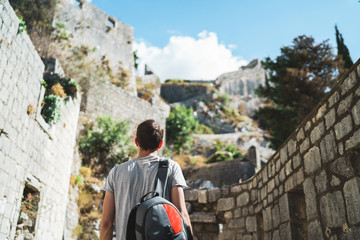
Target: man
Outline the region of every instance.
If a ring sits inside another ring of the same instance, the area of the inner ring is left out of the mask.
[[[138,153],[137,158],[132,159],[122,164],[116,166],[110,171],[103,190],[106,191],[103,206],[103,211],[100,232],[100,240],[111,240],[113,233],[113,223],[115,218],[116,226],[116,240],[124,240],[126,237],[126,230],[128,218],[131,210],[140,200],[142,196],[149,192],[154,190],[155,182],[160,158],[157,155],[157,150],[161,148],[163,141],[163,129],[153,120],[146,120],[137,127],[137,130],[135,142],[138,148]],[[179,165],[172,160],[169,160],[168,183],[165,194],[166,198],[172,202],[178,209],[184,218],[184,222],[191,227],[190,219],[186,208],[183,187],[186,187],[186,183]]]

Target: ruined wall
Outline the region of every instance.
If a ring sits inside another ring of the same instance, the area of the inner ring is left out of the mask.
[[[250,161],[244,161],[244,159],[237,159],[233,160],[216,163],[208,164],[202,167],[192,167],[184,169],[183,172],[185,179],[195,181],[193,180],[201,179],[210,180],[216,187],[220,187],[223,185],[230,185],[234,183],[239,183],[239,181],[247,180],[249,178],[255,173],[255,168]]]
[[[360,59],[333,89],[330,93],[299,126],[295,131],[261,170],[247,182],[213,190],[187,190],[186,195],[187,203],[193,223],[199,239],[210,239],[201,236],[211,233],[205,229],[220,224],[221,228],[219,239],[267,239],[271,240],[288,239],[344,239],[353,240],[360,239],[360,87]],[[217,232],[213,231],[211,237],[217,237]]]
[[[180,83],[166,83],[161,85],[160,93],[161,97],[167,101],[169,103],[173,103],[177,102],[184,101],[191,98],[200,96],[209,93],[210,87],[210,85],[202,84]]]
[[[57,23],[64,24],[65,28],[63,29],[70,37],[70,42],[72,46],[88,46],[90,50],[92,50],[98,61],[104,56],[109,60],[109,65],[113,70],[116,73],[120,67],[127,71],[131,74],[129,81],[129,86],[125,89],[132,94],[136,96],[136,84],[134,68],[134,60],[132,46],[134,31],[133,27],[130,26],[119,21],[114,17],[110,16],[93,5],[86,1],[68,0],[62,0],[58,2],[55,18],[54,16],[53,24],[56,29]]]
[[[223,94],[224,93],[231,95],[235,95],[245,97],[255,97],[255,93],[254,90],[260,85],[264,85],[266,77],[266,72],[261,65],[260,60],[256,59],[249,63],[247,66],[241,67],[237,71],[221,74],[216,80],[216,84],[219,85],[219,92]]]
[[[0,0],[0,6],[0,142],[0,239],[14,239],[25,184],[40,192],[40,199],[35,228],[35,239],[62,239],[68,195],[69,183],[77,123],[80,99],[69,100],[66,106],[62,106],[61,121],[51,127],[45,123],[40,114],[40,108],[43,92],[42,85],[44,66],[29,38],[25,32],[18,32],[20,22],[9,4],[8,0]],[[30,104],[35,107],[34,112],[30,111]]]
[[[130,121],[131,125],[131,129],[135,131],[135,126],[139,123],[147,119],[153,119],[160,123],[160,125],[165,129],[165,121],[170,111],[170,108],[167,104],[158,102],[156,105],[152,105],[148,102],[139,98],[129,94],[122,89],[110,83],[98,81],[92,83],[87,94],[87,101],[85,113],[95,118],[98,116],[109,115],[114,119],[126,119]]]

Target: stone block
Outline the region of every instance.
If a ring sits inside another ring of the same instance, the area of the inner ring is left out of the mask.
[[[339,158],[334,162],[330,165],[330,169],[332,173],[342,176],[346,178],[350,178],[354,176],[354,174],[353,169],[349,160],[345,156]]]
[[[324,170],[320,172],[321,173],[317,175],[315,180],[315,184],[317,191],[319,194],[325,192],[327,189],[327,178],[326,171]]]
[[[330,110],[325,116],[325,121],[326,129],[328,129],[335,123],[336,119],[335,109],[334,108]]]
[[[288,155],[290,156],[296,152],[297,145],[296,141],[295,141],[292,139],[291,138],[288,142],[287,147],[288,145]]]
[[[260,193],[261,191],[261,200],[264,200],[267,196],[267,187],[265,186],[261,189]]]
[[[216,202],[221,196],[221,190],[219,189],[210,189],[212,190],[208,190],[208,201],[209,203]]]
[[[250,216],[246,217],[246,230],[249,232],[256,232],[257,230],[257,225],[256,216]]]
[[[239,218],[237,219],[231,219],[228,225],[228,228],[238,229],[242,229],[245,228],[245,222],[244,218]]]
[[[191,214],[190,213],[190,218],[191,222],[202,223],[215,223],[217,222],[216,215],[215,213],[196,212],[195,212]]]
[[[217,211],[227,211],[233,209],[235,206],[235,199],[232,197],[228,197],[230,198],[220,198],[217,202]]]
[[[292,162],[290,161],[288,161],[285,165],[285,172],[286,176],[289,176],[292,172],[292,167],[291,166]]]
[[[290,215],[289,208],[288,198],[287,194],[284,194],[284,195],[280,197],[279,202],[280,220],[281,223],[288,221],[290,219]]]
[[[226,219],[230,219],[233,218],[233,213],[230,211],[226,211],[228,212],[225,212],[224,216]]]
[[[238,193],[242,191],[243,190],[242,185],[238,184],[231,186],[231,193]]]
[[[283,240],[288,240],[292,239],[291,232],[291,227],[290,222],[285,223],[281,224],[279,228],[280,234],[280,239]]]
[[[310,142],[308,138],[307,138],[303,141],[304,142],[300,144],[300,153],[302,154],[306,151],[308,150]]]
[[[360,179],[358,178],[353,178],[345,183],[344,186],[344,191],[343,189],[344,194],[349,223],[352,224],[358,224],[360,221],[360,210],[359,212],[360,206]]]
[[[310,129],[312,125],[310,120],[308,121],[307,121],[304,128],[306,132]]]
[[[340,98],[339,94],[337,91],[331,95],[328,100],[329,105],[330,109],[334,104],[338,102]]]
[[[187,201],[197,201],[198,199],[198,190],[185,190],[184,192],[186,202]]]
[[[327,194],[320,199],[320,208],[322,223],[326,226],[331,227],[329,228],[336,227],[341,227],[344,222],[346,222],[344,201],[342,195],[340,191],[335,191],[337,192],[329,193]]]
[[[305,172],[308,174],[310,174],[314,172],[320,168],[321,166],[321,161],[319,148],[315,146],[315,147],[312,148],[305,154],[304,159]]]
[[[352,113],[355,125],[359,125],[360,123],[360,99],[354,106],[352,110]]]
[[[264,231],[268,231],[272,229],[272,222],[271,209],[272,208],[268,207],[262,211],[263,217],[263,223]]]
[[[335,124],[334,128],[336,137],[337,141],[338,140],[342,138],[352,130],[352,123],[351,116],[349,115],[345,117],[339,122],[340,123]]]
[[[280,235],[279,230],[275,230],[273,233],[272,240],[281,240],[280,237]]]
[[[345,142],[345,149],[347,150],[351,149],[360,145],[360,129],[358,129],[358,130],[354,132],[352,136],[351,135],[350,139]]]
[[[281,164],[283,164],[287,161],[288,157],[287,149],[286,145],[284,146],[280,149],[280,158]]]
[[[302,140],[304,137],[304,132],[303,128],[300,128],[297,133],[296,138],[298,142]]]
[[[308,233],[309,239],[323,240],[322,228],[320,222],[317,220],[314,221],[309,223],[308,228]]]
[[[318,120],[323,117],[326,111],[327,111],[326,104],[325,104],[321,106],[320,106],[317,112],[316,116],[316,120]]]
[[[301,158],[300,154],[298,154],[294,156],[292,160],[293,164],[293,166],[294,170],[298,168],[301,164]]]
[[[252,189],[251,192],[251,201],[254,202],[257,198],[257,190],[256,189]]]
[[[226,196],[227,195],[228,195],[230,191],[230,187],[226,186],[222,186],[224,187],[221,187],[221,191],[222,195]]]
[[[268,182],[267,187],[268,193],[272,192],[275,187],[275,181],[276,180],[272,179]]]
[[[249,202],[250,197],[248,192],[243,192],[245,193],[241,193],[236,199],[237,206],[240,207],[247,205]]]
[[[277,203],[272,209],[272,217],[273,227],[276,228],[278,227],[280,223],[280,220],[279,207]]]
[[[333,131],[330,131],[330,133],[324,137],[320,143],[321,157],[324,164],[328,162],[332,161],[337,153],[337,149],[336,145],[335,138]]]
[[[351,89],[355,86],[357,81],[356,80],[356,76],[354,71],[349,74],[349,75],[344,81],[341,86],[341,94],[344,95]]]
[[[279,173],[279,178],[280,182],[283,182],[285,179],[285,170],[286,169],[282,168]]]
[[[355,91],[356,96],[360,96],[360,87],[356,90],[356,93]],[[360,71],[358,71],[359,72],[360,74]],[[359,64],[359,66],[360,66],[360,65]]]
[[[325,129],[323,121],[321,121],[311,132],[310,137],[312,145],[313,144],[321,138],[325,131]]]
[[[340,116],[345,113],[348,112],[349,109],[352,103],[353,99],[353,94],[350,94],[350,95],[340,102],[339,106],[338,107],[337,112],[338,116]]]
[[[332,187],[336,187],[340,185],[340,179],[334,176],[332,176],[332,179],[330,183]]]
[[[242,212],[241,208],[238,208],[234,210],[234,212],[233,217],[236,218],[240,218],[242,216]]]
[[[199,190],[198,193],[198,202],[201,203],[207,203],[207,190]]]

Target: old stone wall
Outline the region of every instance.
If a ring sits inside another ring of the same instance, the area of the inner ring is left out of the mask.
[[[193,84],[191,83],[166,83],[161,85],[160,96],[164,99],[169,103],[172,103],[184,101],[191,98],[200,96],[209,93],[210,87],[210,85],[198,83]]]
[[[87,94],[86,109],[83,110],[90,116],[94,118],[105,115],[109,115],[114,119],[129,120],[131,125],[131,129],[135,131],[135,126],[139,123],[147,119],[153,119],[160,123],[160,125],[165,129],[165,121],[170,111],[170,107],[165,103],[161,103],[158,101],[153,105],[146,101],[131,95],[122,89],[110,83],[100,81],[92,83]]]
[[[81,98],[69,99],[66,105],[62,105],[61,120],[55,125],[49,126],[40,115],[41,103],[44,91],[42,86],[44,66],[26,33],[19,31],[19,21],[13,10],[9,4],[8,0],[0,0],[0,7],[0,133],[0,239],[14,239],[25,185],[40,193],[40,199],[35,228],[35,239],[62,239],[68,193],[73,151],[75,144],[77,123]]]
[[[221,74],[216,80],[216,84],[219,85],[219,93],[226,93],[230,95],[233,95],[245,97],[255,97],[255,93],[254,91],[259,85],[263,85],[265,82],[267,72],[261,66],[260,60],[256,59],[249,63],[247,66],[241,67],[237,71]]]
[[[66,32],[70,37],[71,46],[87,46],[93,53],[99,61],[104,56],[109,61],[109,65],[116,73],[120,67],[130,73],[129,86],[125,89],[133,95],[136,95],[136,85],[134,65],[134,60],[132,46],[134,31],[133,27],[130,26],[119,21],[114,17],[110,16],[87,1],[69,0],[58,1],[56,13],[53,22],[55,29],[59,24],[63,24],[65,28],[60,30]]]
[[[254,165],[245,159],[236,159],[217,163],[209,164],[202,167],[190,167],[183,170],[184,175],[186,180],[194,181],[199,179],[210,180],[216,187],[220,187],[223,185],[230,185],[234,183],[239,183],[239,181],[247,180],[249,178],[255,173],[255,169]]]
[[[288,239],[347,239],[351,240],[360,239],[360,106],[360,59],[341,79],[338,85],[334,87],[330,93],[299,126],[296,130],[257,174],[246,182],[219,189],[209,190],[187,190],[186,195],[187,203],[198,239],[210,239],[202,236],[210,233],[206,229],[218,223],[220,235],[213,231],[211,237],[222,239],[267,239],[271,240]]]

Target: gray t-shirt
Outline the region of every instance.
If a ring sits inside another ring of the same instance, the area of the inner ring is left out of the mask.
[[[139,203],[141,198],[147,193],[154,190],[155,182],[160,158],[157,156],[150,156],[148,157],[132,159],[122,164],[117,165],[111,170],[106,180],[103,190],[112,193],[115,197],[115,213],[116,235],[116,240],[124,240],[126,237],[126,230],[128,218],[131,210],[137,203]],[[165,191],[166,196],[170,196],[171,188],[174,186],[179,186],[186,187],[186,183],[179,164],[170,159],[169,160],[168,181],[166,193]]]

